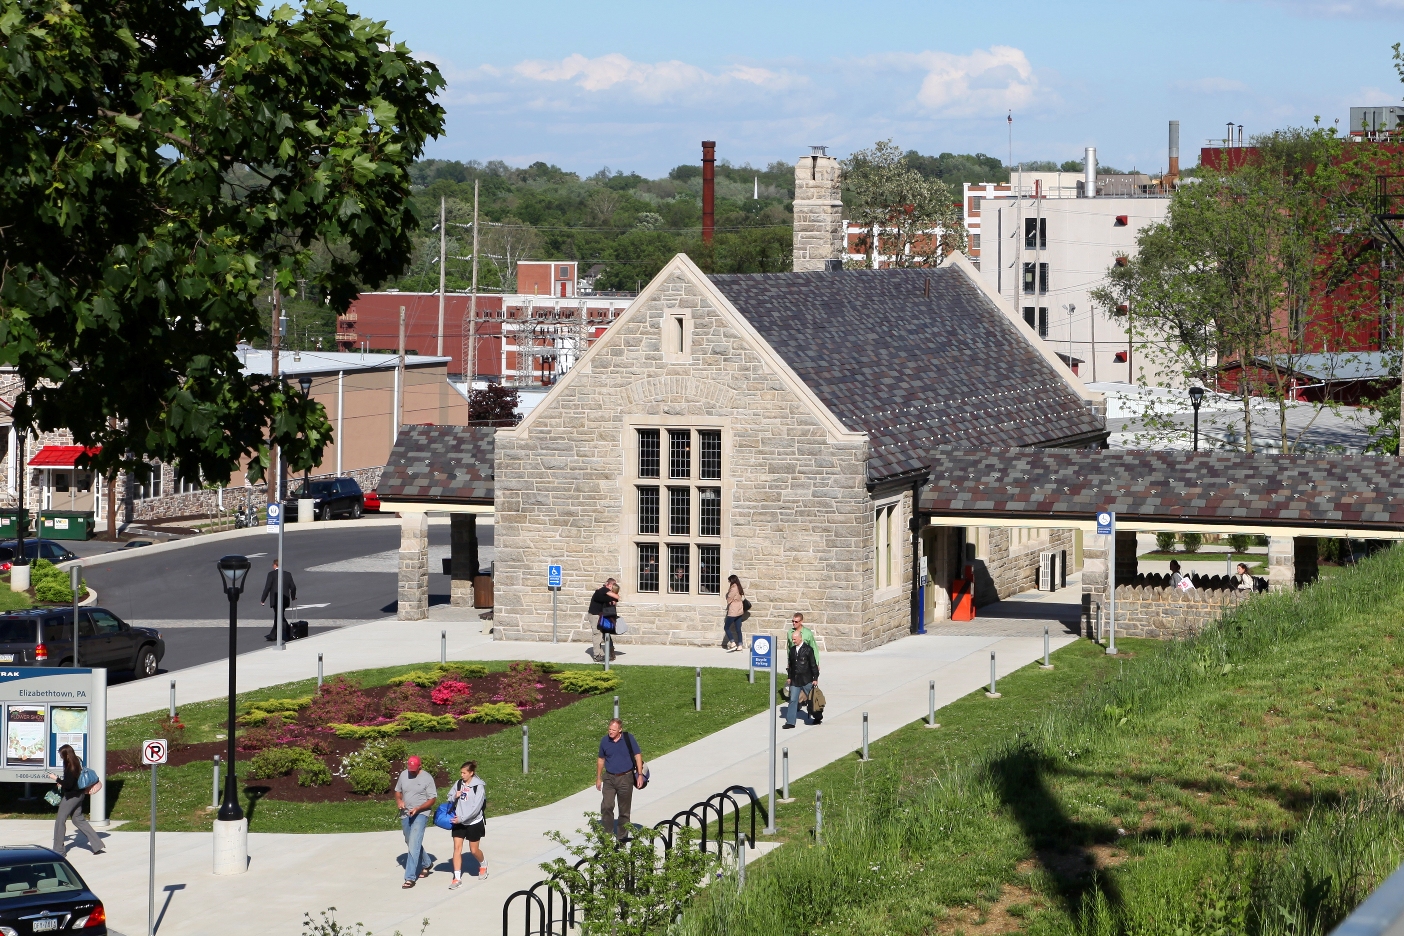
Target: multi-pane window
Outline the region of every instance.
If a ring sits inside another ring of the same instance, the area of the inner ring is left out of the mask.
[[[691,495],[692,489],[688,487],[669,487],[669,536],[689,536],[691,525]]]
[[[670,469],[669,478],[674,479],[686,479],[691,477],[691,448],[692,434],[690,430],[669,430],[670,452]]]
[[[1049,263],[1038,263],[1039,273],[1039,294],[1047,294],[1049,291]]]
[[[721,537],[721,492],[719,488],[700,488],[699,493],[699,535],[706,537]]]
[[[1025,218],[1025,249],[1036,250],[1047,250],[1047,218]]]
[[[875,511],[875,586],[878,591],[900,584],[901,550],[900,533],[898,528],[897,503],[894,502],[877,507]]]
[[[655,593],[659,591],[659,545],[652,543],[639,543],[638,548],[638,591],[642,593]]]
[[[1047,307],[1039,307],[1038,312],[1038,333],[1041,338],[1047,338],[1049,334],[1049,311]]]
[[[636,495],[637,513],[635,540],[638,592],[675,595],[720,595],[722,582],[723,493],[723,450],[721,429],[637,429],[638,451]],[[667,436],[667,474],[662,473],[662,443]],[[648,480],[665,476],[669,482],[666,486]]]
[[[660,474],[660,431],[656,429],[639,429],[638,434],[638,456],[639,460],[638,475],[642,478],[658,478]]]
[[[721,431],[704,430],[699,432],[700,460],[700,479],[705,480],[720,480],[722,467],[721,442]]]
[[[720,564],[720,546],[699,545],[698,550],[698,590],[700,594],[708,594],[713,595],[720,594],[721,571]]]
[[[668,589],[671,594],[686,594],[690,592],[690,575],[691,569],[690,546],[685,544],[669,544],[668,549],[669,566],[668,571]]]
[[[1035,293],[1036,279],[1036,264],[1030,262],[1023,264],[1022,271],[1022,287],[1023,293],[1031,295]]]
[[[655,486],[638,487],[639,503],[638,533],[642,535],[655,535],[659,533],[660,511],[660,495],[659,488]]]

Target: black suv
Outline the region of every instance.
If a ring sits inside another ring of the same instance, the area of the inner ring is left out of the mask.
[[[78,559],[76,555],[59,543],[46,539],[26,538],[25,543],[25,555],[32,561],[36,559],[44,559],[56,565]],[[18,552],[18,541],[10,540],[0,543],[0,571],[8,571]]]
[[[132,670],[138,678],[156,675],[165,650],[164,642],[157,630],[131,626],[109,611],[96,607],[78,609],[80,616],[78,665],[85,667],[104,667],[114,670]],[[53,608],[6,613],[0,616],[0,665],[48,667],[72,666],[72,608]]]
[[[93,936],[107,936],[105,907],[63,856],[46,848],[35,846],[0,847],[0,932],[34,934],[49,932],[63,933],[76,932]]]
[[[351,478],[316,479],[304,485],[299,485],[284,503],[284,512],[287,522],[298,522],[298,499],[311,498],[314,502],[314,515],[316,520],[329,520],[336,516],[355,518],[360,518],[364,508],[364,495],[357,482]]]

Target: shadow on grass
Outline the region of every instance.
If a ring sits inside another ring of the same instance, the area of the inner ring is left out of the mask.
[[[244,811],[251,831],[253,827],[255,813],[260,802],[271,791],[271,787],[265,786],[246,786],[244,790],[246,805]]]
[[[1038,862],[1048,874],[1066,913],[1075,919],[1088,893],[1099,890],[1111,908],[1120,909],[1123,898],[1113,878],[1099,872],[1098,857],[1092,846],[1117,842],[1117,830],[1107,825],[1095,825],[1072,820],[1050,788],[1047,777],[1057,769],[1047,758],[1030,749],[1022,748],[1008,753],[992,762],[988,768],[999,795],[1019,825]]]

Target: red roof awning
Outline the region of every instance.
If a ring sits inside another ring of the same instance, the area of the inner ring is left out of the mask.
[[[101,447],[86,448],[80,445],[47,445],[40,448],[28,462],[29,467],[48,468],[74,468],[77,460],[85,451],[90,455],[96,455],[101,451]]]

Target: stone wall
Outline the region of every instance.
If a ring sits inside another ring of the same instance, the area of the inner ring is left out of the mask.
[[[1228,589],[1195,589],[1185,592],[1177,588],[1119,585],[1116,589],[1116,627],[1118,636],[1161,638],[1183,637],[1195,634],[1226,611],[1236,607],[1253,593]],[[1106,613],[1104,608],[1103,621],[1105,627]]]
[[[131,488],[127,487],[127,499],[119,509],[119,522],[156,521],[180,517],[213,517],[219,513],[220,490],[203,488],[189,492],[139,500],[132,499]],[[251,497],[256,506],[267,504],[267,484],[260,483],[224,488],[222,492],[223,508],[225,512],[243,508]],[[344,471],[342,476],[354,478],[364,491],[375,490],[383,470],[381,466]],[[163,489],[174,486],[174,472],[170,466],[163,466]],[[301,481],[300,477],[288,479],[287,490],[290,494]],[[311,475],[313,481],[336,477],[335,472]],[[119,478],[119,487],[124,487],[124,478]]]
[[[677,269],[642,306],[633,308],[521,427],[497,432],[495,446],[495,636],[507,639],[551,639],[551,595],[545,580],[547,564],[561,562],[564,582],[559,595],[562,639],[589,640],[582,624],[591,593],[608,576],[622,583],[621,617],[630,630],[619,645],[635,642],[721,645],[724,604],[720,595],[640,593],[636,586],[636,428],[651,427],[667,428],[718,428],[723,438],[721,573],[739,575],[754,606],[743,632],[782,632],[792,611],[801,611],[830,649],[863,650],[906,630],[906,591],[910,585],[909,537],[904,539],[900,593],[887,599],[880,620],[873,604],[873,501],[866,490],[867,439],[854,433],[837,433],[789,386],[771,360],[713,306],[711,297]],[[677,316],[686,316],[687,350],[681,354],[663,348],[663,329]]]
[[[809,156],[800,158],[795,165],[795,194],[793,204],[793,268],[796,272],[825,270],[825,260],[843,258],[846,251],[842,221],[843,208],[840,190],[840,165],[833,156]]]
[[[1038,587],[1040,553],[1050,551],[1066,551],[1069,573],[1073,562],[1074,534],[1072,530],[1060,529],[1049,530],[1047,541],[1021,548],[1013,542],[1013,530],[1009,528],[988,528],[988,558],[976,561],[976,606],[989,604]]]

